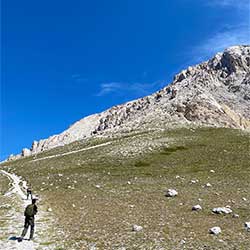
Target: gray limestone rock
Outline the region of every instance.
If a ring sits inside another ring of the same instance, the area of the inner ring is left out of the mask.
[[[212,211],[213,213],[220,214],[228,214],[232,213],[232,210],[230,208],[226,207],[216,207],[218,208],[213,208]]]
[[[210,234],[212,234],[216,235],[220,234],[222,230],[221,229],[220,227],[216,226],[217,227],[213,227],[209,230]]]

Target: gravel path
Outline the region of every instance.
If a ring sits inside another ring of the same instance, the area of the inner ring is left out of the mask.
[[[4,195],[10,199],[11,203],[10,208],[7,213],[5,218],[8,222],[6,227],[0,229],[0,234],[8,236],[5,239],[1,237],[0,244],[0,249],[9,250],[31,250],[40,249],[39,244],[42,240],[40,236],[42,231],[44,230],[44,226],[42,222],[44,213],[39,211],[37,217],[36,215],[35,241],[28,241],[27,239],[29,235],[29,230],[26,236],[22,242],[18,242],[17,239],[20,235],[23,229],[24,217],[23,212],[26,206],[32,202],[30,200],[26,200],[26,196],[21,187],[25,188],[26,188],[26,182],[21,180],[19,177],[14,174],[9,173],[3,170],[0,170],[0,174],[2,174],[9,178],[11,182],[11,188]],[[52,249],[46,246],[41,249]],[[22,187],[19,185],[22,183]],[[39,232],[41,233],[36,233],[36,231]],[[39,204],[38,207],[39,210]]]
[[[83,151],[85,151],[96,148],[109,145],[110,143],[111,145],[111,142],[108,142],[104,143],[97,145],[85,148],[78,150],[71,151],[66,153],[58,154],[49,156],[36,159],[30,161],[34,162],[43,160],[53,158],[59,157],[72,154],[77,153]]]

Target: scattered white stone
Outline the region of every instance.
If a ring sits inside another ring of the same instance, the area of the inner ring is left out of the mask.
[[[199,182],[199,180],[197,179],[193,179],[195,180],[191,180],[191,184],[195,184]]]
[[[219,239],[218,242],[223,243],[224,243],[226,242],[221,239]]]
[[[219,227],[214,227],[209,230],[210,234],[212,234],[217,235],[221,233],[221,228]]]
[[[244,226],[245,224],[245,229],[248,231],[250,231],[250,222],[245,222]]]
[[[213,186],[209,183],[205,184],[205,187],[211,187]]]
[[[230,208],[226,207],[216,207],[218,208],[213,208],[212,211],[213,213],[220,214],[228,214],[232,213],[232,210]]]
[[[74,181],[75,185],[77,182],[75,179]]]
[[[177,179],[180,178],[179,174],[178,176],[177,174],[175,178]]]
[[[178,195],[178,192],[174,189],[168,189],[166,195],[168,197],[174,197]]]
[[[247,200],[244,196],[242,199],[243,201],[247,201]]]
[[[142,228],[144,227],[137,225],[133,225],[132,227],[132,231],[138,232],[144,229]]]
[[[181,245],[184,245],[186,242],[186,240],[182,239],[180,242]]]
[[[75,204],[71,204],[73,205],[71,206],[75,208],[76,207]]]
[[[48,208],[47,212],[48,210],[48,212],[52,212],[52,208]]]
[[[196,205],[192,207],[193,212],[194,211],[198,211],[203,209],[202,208],[200,205]]]
[[[100,189],[102,187],[99,185],[95,185],[96,188]]]
[[[61,177],[64,175],[59,173],[58,176]]]
[[[239,215],[237,214],[233,214],[233,216],[231,217],[235,218],[239,218]]]
[[[215,173],[215,171],[214,170],[210,170],[210,173]]]
[[[126,183],[129,185],[131,185],[131,182],[129,181]]]
[[[202,201],[202,199],[200,198],[198,198],[198,201]]]

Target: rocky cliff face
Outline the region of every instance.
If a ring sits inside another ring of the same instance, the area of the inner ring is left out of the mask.
[[[250,46],[247,45],[243,46],[236,46],[228,48],[222,53],[218,53],[210,60],[182,71],[174,77],[174,81],[163,89],[149,96],[117,106],[111,108],[101,113],[89,116],[77,122],[61,134],[52,136],[47,139],[33,142],[31,149],[23,149],[21,156],[26,156],[56,147],[65,145],[74,141],[97,135],[129,131],[137,129],[164,128],[171,126],[192,124],[245,129],[250,129]]]

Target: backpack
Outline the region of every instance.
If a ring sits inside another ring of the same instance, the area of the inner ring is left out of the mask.
[[[24,215],[27,217],[31,217],[35,215],[34,206],[35,205],[31,204],[27,206],[25,210]]]

